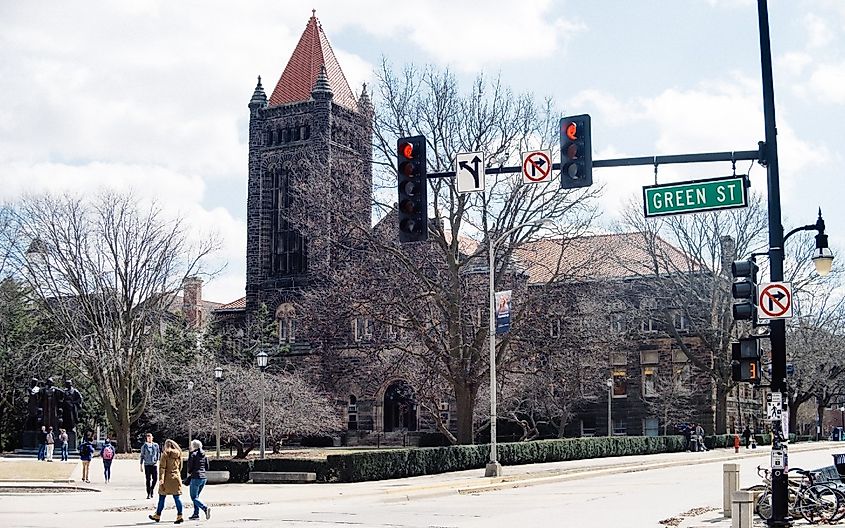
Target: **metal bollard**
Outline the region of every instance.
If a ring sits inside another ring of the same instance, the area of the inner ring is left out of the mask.
[[[732,498],[732,528],[752,528],[753,524],[754,506],[754,493],[749,491],[734,491],[731,496]]]
[[[723,517],[732,517],[732,493],[739,489],[739,464],[731,463],[723,464]]]

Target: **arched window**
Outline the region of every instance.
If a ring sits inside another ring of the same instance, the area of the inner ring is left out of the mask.
[[[358,430],[358,418],[357,397],[354,395],[350,395],[349,398],[347,407],[348,425],[348,430]]]

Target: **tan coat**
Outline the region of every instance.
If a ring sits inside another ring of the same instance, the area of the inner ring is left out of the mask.
[[[162,455],[159,464],[159,486],[158,493],[161,495],[181,495],[181,475],[182,461],[181,452],[173,449],[166,449]]]

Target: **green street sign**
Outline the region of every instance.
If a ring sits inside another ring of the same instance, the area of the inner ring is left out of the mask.
[[[746,185],[747,177],[743,175],[660,185],[648,186],[643,188],[645,217],[651,217],[726,209],[746,207],[748,202]]]

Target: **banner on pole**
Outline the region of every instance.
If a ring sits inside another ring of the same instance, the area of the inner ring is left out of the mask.
[[[496,334],[500,335],[508,332],[510,328],[511,302],[511,290],[499,292],[495,292],[495,300],[496,330]]]

